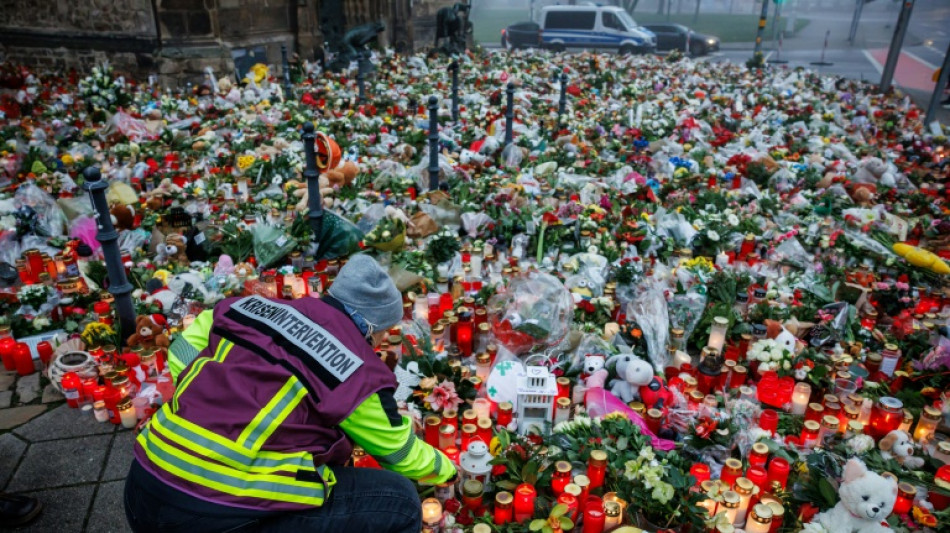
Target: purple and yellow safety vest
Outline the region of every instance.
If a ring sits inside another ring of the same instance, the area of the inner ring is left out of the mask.
[[[220,504],[264,510],[299,510],[322,505],[336,481],[329,466],[342,464],[351,456],[352,446],[338,425],[364,400],[380,390],[396,386],[394,375],[374,352],[348,316],[316,298],[283,301],[251,296],[224,300],[216,306],[208,347],[182,372],[174,397],[159,409],[136,440],[134,452],[138,461],[155,476],[187,494]]]

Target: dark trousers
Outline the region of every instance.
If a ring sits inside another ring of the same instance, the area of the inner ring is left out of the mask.
[[[137,533],[224,533],[291,532],[326,533],[418,533],[421,528],[421,511],[420,502],[413,484],[402,476],[385,470],[337,467],[333,469],[337,482],[331,491],[331,496],[322,507],[306,511],[279,513],[256,511],[214,504],[185,494],[157,479],[134,460],[126,482],[124,499],[126,514],[132,529]]]

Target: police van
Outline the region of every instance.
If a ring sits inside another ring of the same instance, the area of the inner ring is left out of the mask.
[[[538,22],[540,27],[542,46],[557,51],[573,48],[598,48],[615,50],[623,54],[655,52],[656,47],[656,37],[652,32],[638,25],[626,11],[617,6],[578,5],[580,6],[556,5],[542,8]]]

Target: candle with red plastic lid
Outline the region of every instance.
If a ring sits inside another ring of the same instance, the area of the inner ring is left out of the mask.
[[[515,520],[520,523],[533,517],[535,510],[535,502],[537,495],[536,489],[531,485],[526,483],[522,483],[515,489],[513,506],[514,510]]]
[[[29,346],[25,343],[17,343],[15,348],[14,355],[15,364],[17,373],[21,376],[26,376],[35,373],[35,368]]]
[[[769,463],[768,470],[768,484],[771,485],[775,482],[778,482],[784,490],[787,484],[790,467],[788,461],[780,457],[773,457]]]
[[[696,485],[700,485],[704,481],[710,480],[711,476],[711,469],[707,464],[703,463],[696,463],[691,466],[690,473],[696,480]]]
[[[762,411],[759,420],[759,427],[763,430],[768,431],[773,435],[777,432],[778,416],[777,412],[771,409],[766,409]]]

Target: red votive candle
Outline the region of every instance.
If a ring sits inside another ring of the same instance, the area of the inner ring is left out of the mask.
[[[777,430],[778,418],[777,412],[771,409],[766,409],[762,411],[759,420],[759,425],[762,430],[768,431],[774,436]]]
[[[590,484],[589,489],[592,490],[603,485],[605,479],[607,456],[607,452],[600,450],[594,450],[591,453],[588,463],[587,476],[590,480]]]
[[[515,519],[517,522],[522,523],[534,516],[535,508],[535,502],[537,495],[536,489],[531,484],[523,483],[515,489],[513,506]]]
[[[704,481],[710,480],[711,476],[711,472],[710,468],[707,464],[701,463],[696,463],[691,466],[690,472],[692,476],[696,479],[696,485],[700,484]]]
[[[29,375],[35,373],[35,368],[29,346],[25,343],[17,343],[14,353],[15,364],[17,373],[21,376]]]
[[[442,418],[436,415],[432,415],[425,418],[425,441],[430,445],[437,448],[439,445],[439,429],[442,424]]]
[[[780,457],[773,457],[770,462],[768,468],[768,485],[770,486],[777,481],[784,490],[786,488],[789,472],[789,465],[788,461]]]
[[[511,493],[503,491],[495,495],[495,503],[493,513],[493,521],[495,525],[503,525],[512,521],[513,517],[513,497]]]
[[[506,427],[513,421],[513,404],[509,402],[502,402],[498,404],[497,420],[496,423],[500,426]]]
[[[764,468],[767,462],[769,454],[768,446],[765,443],[759,442],[754,444],[749,454],[748,459],[750,466],[756,466]]]
[[[756,485],[763,492],[765,492],[768,486],[768,476],[764,466],[753,466],[746,470],[746,477]]]
[[[16,364],[14,355],[17,342],[11,337],[6,337],[1,339],[0,340],[0,357],[2,361],[5,371],[12,371],[16,370]]]
[[[588,507],[584,514],[583,526],[582,533],[603,533],[605,525],[605,514],[601,508],[595,507]]]
[[[53,352],[53,349],[51,345],[48,341],[43,341],[38,343],[36,347],[39,357],[45,367],[50,364]]]

